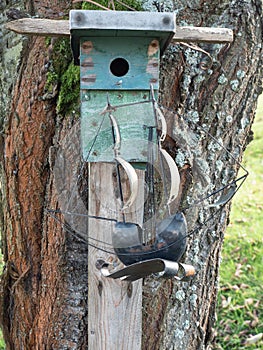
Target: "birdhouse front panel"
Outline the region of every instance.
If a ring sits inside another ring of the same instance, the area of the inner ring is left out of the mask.
[[[136,39],[132,37],[98,37],[96,38],[85,38],[81,39],[80,61],[81,81],[81,89],[110,90],[149,90],[151,83],[154,87],[154,89],[158,89],[159,69],[159,58],[160,54],[159,47],[159,42],[156,38],[140,37]]]

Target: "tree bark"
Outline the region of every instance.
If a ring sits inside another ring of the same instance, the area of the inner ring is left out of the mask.
[[[162,72],[161,100],[164,105],[177,111],[179,117],[197,121],[241,161],[244,150],[252,138],[251,127],[254,117],[258,94],[262,91],[262,1],[225,1],[205,3],[201,1],[188,2],[176,1],[178,12],[177,23],[186,25],[221,26],[232,28],[234,32],[234,42],[230,45],[200,45],[213,59],[212,68],[202,71],[201,61],[208,62],[204,54],[182,46],[172,46],[163,59]],[[214,329],[220,260],[220,254],[231,205],[227,205],[213,220],[207,227],[203,227],[189,239],[185,262],[193,263],[197,270],[196,278],[189,283],[178,284],[171,281],[165,281],[157,286],[150,282],[146,283],[144,297],[145,316],[144,321],[144,349],[209,349],[214,339]],[[176,141],[175,155],[184,151],[182,145],[195,143],[195,156],[202,155],[202,161],[193,164],[189,168],[189,156],[184,155],[184,164],[181,170],[188,197],[199,198],[212,185],[216,188],[229,181],[232,172],[238,170],[231,159],[221,158],[222,149],[216,149],[214,141],[207,136],[203,141],[199,132],[185,134],[181,140],[179,126],[174,120],[170,120],[170,134]],[[203,221],[212,214],[209,208],[195,207],[187,211],[186,219],[190,227]]]
[[[7,349],[87,349],[88,319],[87,301],[88,295],[88,246],[65,231],[61,225],[47,216],[44,211],[44,207],[57,208],[59,195],[56,190],[54,163],[59,145],[76,123],[73,113],[57,114],[58,91],[47,97],[45,89],[51,54],[55,45],[47,46],[44,38],[32,37],[24,48],[19,69],[19,75],[13,91],[11,107],[3,127],[4,139],[1,143],[3,172],[1,184],[3,216],[2,232],[5,267],[2,277],[1,321]],[[194,1],[178,1],[172,6],[178,13],[177,24],[184,25],[226,27],[234,29],[234,42],[230,45],[202,44],[202,49],[208,52],[213,61],[212,66],[204,71],[202,62],[209,65],[209,55],[180,44],[170,46],[162,61],[160,102],[164,105],[176,111],[178,118],[171,114],[168,121],[170,137],[165,146],[175,158],[179,167],[183,186],[180,198],[181,203],[189,203],[228,182],[238,170],[236,162],[226,155],[222,159],[222,149],[208,136],[204,137],[198,128],[182,130],[178,120],[186,118],[204,127],[241,161],[243,152],[252,137],[251,130],[258,96],[261,91],[262,65],[262,4],[261,0],[212,2]],[[193,207],[186,211],[186,218],[190,229],[200,224],[201,228],[189,240],[183,261],[196,267],[197,275],[191,282],[179,283],[172,280],[155,281],[149,278],[144,281],[143,304],[143,349],[210,349],[214,338],[213,326],[214,322],[221,249],[230,209],[229,204],[204,227],[201,223],[212,214],[211,208]],[[27,9],[31,14],[38,14],[44,17],[56,18],[69,9],[70,3],[66,1],[46,1],[26,1]]]

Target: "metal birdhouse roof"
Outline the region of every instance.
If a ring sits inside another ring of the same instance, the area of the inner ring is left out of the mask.
[[[80,10],[70,10],[70,24],[71,40],[74,57],[76,62],[78,60],[79,52],[79,42],[81,37],[135,37],[152,37],[159,40],[161,52],[163,52],[175,34],[176,26],[174,13],[142,12],[114,11],[81,10]]]

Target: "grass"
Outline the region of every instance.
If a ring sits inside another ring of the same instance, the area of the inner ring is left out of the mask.
[[[0,350],[5,350],[5,343],[3,339],[2,332],[1,330],[0,333]]]
[[[222,260],[220,274],[220,289],[218,301],[217,342],[216,349],[247,350],[263,349],[263,276],[262,272],[263,258],[263,241],[262,237],[263,217],[263,193],[262,189],[263,183],[263,95],[260,96],[255,123],[253,124],[254,140],[248,147],[245,153],[243,164],[248,170],[250,174],[247,180],[234,199],[231,214],[231,221],[226,233],[222,256]]]
[[[5,343],[3,339],[1,327],[0,330],[0,350],[5,350]],[[3,257],[1,253],[0,254],[0,273],[2,273],[3,267]]]

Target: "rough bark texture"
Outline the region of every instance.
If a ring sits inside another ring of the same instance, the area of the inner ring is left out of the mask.
[[[72,116],[58,117],[56,113],[56,92],[48,98],[44,91],[46,79],[47,65],[52,47],[48,48],[44,39],[34,37],[25,45],[18,78],[13,93],[10,113],[1,107],[1,126],[5,112],[4,139],[0,144],[4,172],[1,183],[3,210],[3,241],[5,268],[2,278],[1,318],[7,349],[87,349],[87,246],[63,231],[60,225],[45,216],[43,210],[45,206],[56,208],[57,199],[52,169],[57,147],[74,123]],[[166,53],[162,63],[162,88],[160,99],[165,106],[177,110],[178,115],[199,122],[240,160],[247,144],[251,139],[250,127],[253,121],[257,98],[261,91],[262,63],[262,2],[258,0],[246,1],[235,0],[210,2],[198,1],[177,1],[174,7],[178,12],[178,24],[228,27],[234,29],[235,39],[231,45],[205,45],[201,46],[213,57],[213,66],[206,70],[201,69],[200,63],[207,60],[207,55],[180,45],[173,45]],[[143,349],[208,349],[213,338],[213,327],[218,281],[220,253],[229,212],[228,205],[207,227],[203,227],[190,239],[184,261],[193,264],[197,270],[196,278],[189,283],[176,283],[170,279],[159,283],[146,279],[144,287]],[[176,143],[167,143],[167,148],[171,148],[181,169],[181,175],[184,186],[181,196],[183,202],[188,203],[228,181],[237,170],[237,166],[230,157],[221,158],[222,151],[210,137],[202,137],[197,129],[193,132],[181,132],[180,126],[172,116],[169,122],[170,133]],[[28,12],[51,18],[61,16],[70,6],[69,1],[26,1]],[[194,207],[185,213],[190,228],[202,222],[211,214],[208,208]],[[195,143],[194,154],[185,154],[185,149]],[[4,96],[12,80],[1,91],[3,101]]]
[[[246,146],[252,137],[250,129],[253,121],[257,98],[261,91],[262,65],[262,14],[261,1],[223,1],[206,3],[202,1],[177,1],[175,6],[178,11],[177,23],[182,25],[221,26],[234,29],[234,42],[230,45],[201,45],[210,54],[214,64],[207,70],[202,69],[201,62],[207,62],[208,57],[201,53],[183,46],[172,46],[163,59],[161,100],[164,105],[177,110],[178,116],[195,121],[209,132],[240,160]],[[197,271],[196,278],[189,283],[178,284],[165,280],[162,284],[154,285],[149,281],[145,287],[144,349],[208,349],[214,336],[213,326],[215,318],[215,312],[221,247],[229,213],[229,205],[219,214],[215,215],[213,222],[199,230],[189,241],[188,249],[184,261],[195,264]],[[222,149],[216,147],[216,143],[209,137],[203,139],[198,130],[180,135],[180,125],[171,119],[170,129],[173,137],[177,142],[176,160],[181,160],[184,171],[180,173],[185,180],[187,191],[186,198],[192,199],[229,181],[233,171],[237,172],[237,167],[229,157],[222,157]],[[209,209],[195,207],[185,213],[190,227],[205,220],[212,213]],[[184,153],[185,145],[190,145],[195,142],[194,154],[200,161],[191,163],[191,159]]]

